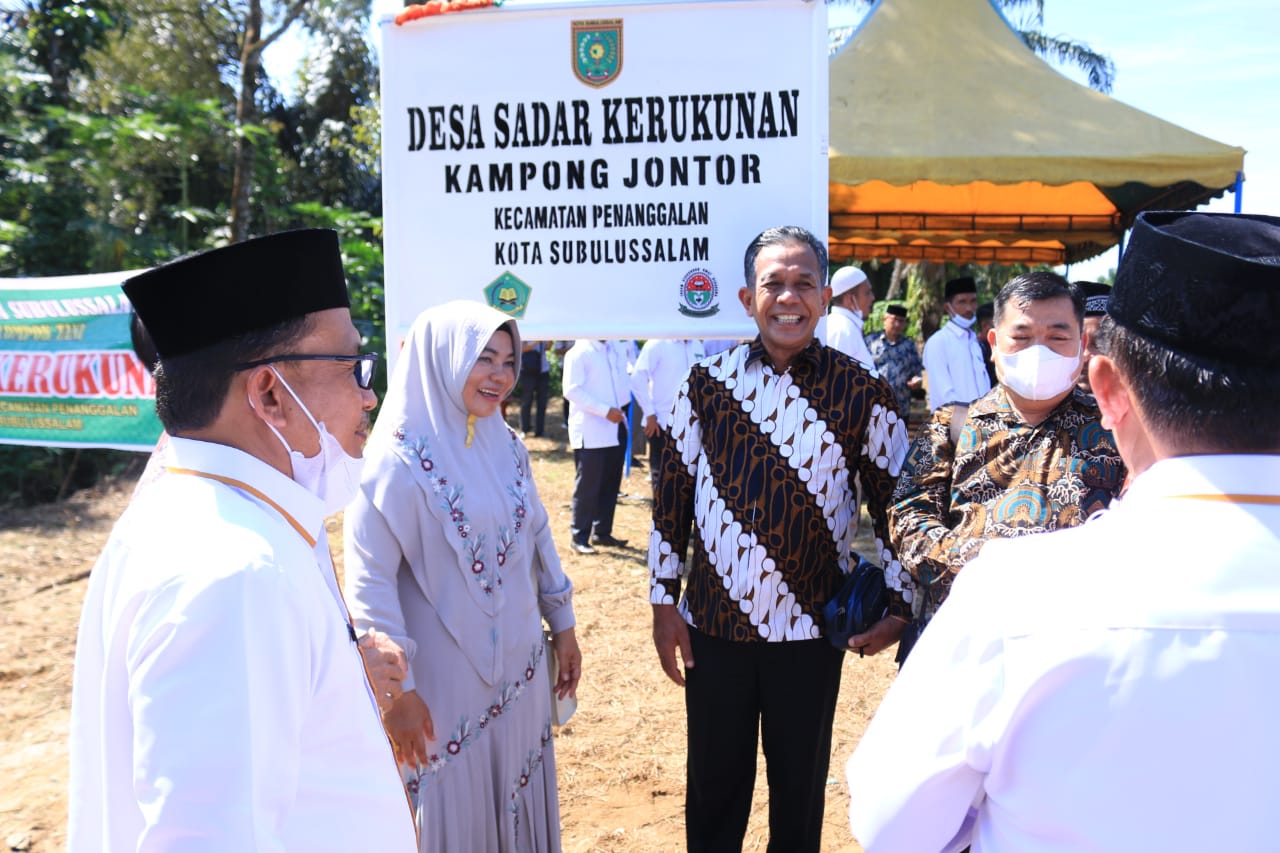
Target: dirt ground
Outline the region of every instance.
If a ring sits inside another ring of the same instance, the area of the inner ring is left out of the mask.
[[[631,498],[619,503],[614,534],[630,541],[630,546],[581,557],[568,549],[569,505],[574,470],[561,424],[555,424],[548,438],[529,438],[536,481],[549,511],[566,570],[575,583],[575,607],[584,662],[578,712],[556,738],[564,849],[572,853],[591,851],[669,851],[683,849],[684,718],[682,692],[662,675],[651,640],[644,550],[649,524],[647,469],[635,468],[622,488]],[[25,510],[0,510],[0,780],[0,849],[47,853],[65,847],[67,753],[71,676],[77,624],[87,576],[113,524],[128,501],[134,483],[123,480],[49,506]],[[846,657],[826,800],[823,851],[861,851],[849,832],[843,766],[896,671],[889,654],[871,658]],[[764,850],[767,843],[767,790],[761,755],[745,850]],[[341,560],[341,519],[328,522],[334,552]],[[561,411],[555,399],[548,414]]]

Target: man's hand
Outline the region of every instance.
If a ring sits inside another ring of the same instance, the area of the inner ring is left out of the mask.
[[[617,424],[623,421],[623,415],[621,409],[614,407],[609,409],[606,417],[609,422]]]
[[[920,376],[914,376],[907,381],[908,388],[913,389],[917,389],[921,387],[923,383],[923,378]]]
[[[385,714],[402,694],[402,683],[407,674],[407,660],[403,649],[387,635],[374,629],[370,630],[359,639],[358,645],[380,711]]]
[[[885,616],[864,633],[852,636],[848,642],[849,648],[863,655],[874,655],[898,642],[904,631],[906,623],[900,619],[889,616]]]
[[[557,664],[558,675],[554,690],[557,697],[562,700],[567,696],[576,698],[576,688],[580,679],[582,656],[576,638],[574,629],[572,627],[552,635],[552,642]]]
[[[655,437],[660,431],[660,427],[656,415],[648,415],[645,420],[644,427],[644,433],[646,437]]]
[[[428,760],[426,741],[435,739],[432,717],[425,703],[413,689],[402,694],[393,704],[390,710],[383,715],[384,726],[393,746],[397,761],[413,766],[426,764]]]
[[[681,687],[685,686],[685,681],[676,660],[676,648],[679,648],[681,660],[685,670],[693,668],[694,664],[688,626],[675,605],[653,605],[654,619],[653,636],[663,670],[672,681]]]

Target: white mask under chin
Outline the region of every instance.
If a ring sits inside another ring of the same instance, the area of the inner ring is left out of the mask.
[[[330,434],[323,422],[317,422],[306,406],[279,373],[271,368],[283,386],[295,400],[303,412],[317,430],[320,440],[320,450],[315,456],[306,457],[300,452],[292,449],[281,433],[268,423],[268,427],[288,452],[292,467],[293,479],[323,502],[326,516],[345,508],[358,493],[364,458],[350,456],[335,437]]]
[[[967,330],[971,328],[976,320],[976,316],[967,318],[955,313],[950,315],[950,321],[957,324],[960,327]]]
[[[1063,356],[1043,345],[1036,345],[1012,354],[1006,354],[996,350],[994,354],[999,367],[1001,380],[1007,388],[1025,399],[1034,400],[1046,400],[1057,396],[1071,388],[1079,374],[1080,352],[1073,356]]]

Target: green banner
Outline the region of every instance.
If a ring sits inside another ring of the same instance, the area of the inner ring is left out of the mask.
[[[155,385],[148,370],[132,353],[130,334],[131,307],[119,284],[133,272],[51,278],[0,279],[0,443],[68,447],[92,447],[151,451],[162,430],[154,406]]]

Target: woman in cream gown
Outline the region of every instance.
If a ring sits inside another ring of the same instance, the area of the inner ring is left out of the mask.
[[[527,449],[499,415],[499,405],[516,384],[521,343],[515,320],[479,303],[453,302],[424,312],[415,322],[398,360],[368,446],[360,493],[345,514],[345,567],[347,600],[357,627],[382,630],[403,646],[410,662],[403,693],[383,717],[416,807],[421,851],[559,851],[559,815],[543,620],[549,625],[559,666],[558,696],[574,695],[582,663],[573,630],[572,585],[561,568],[544,509],[533,482]]]

